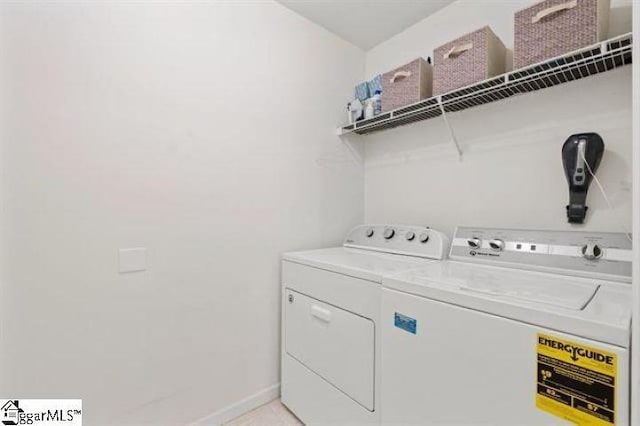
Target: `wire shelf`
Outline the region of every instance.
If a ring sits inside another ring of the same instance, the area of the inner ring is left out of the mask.
[[[356,123],[338,128],[338,134],[346,134],[350,133],[367,134],[441,116],[444,109],[445,113],[460,111],[477,106],[494,102],[514,96],[532,92],[559,85],[609,71],[632,63],[632,37],[629,33],[548,61],[517,70],[435,97],[430,98],[392,111],[386,112],[370,119],[357,121]]]

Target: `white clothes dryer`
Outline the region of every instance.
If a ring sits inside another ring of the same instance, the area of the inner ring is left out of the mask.
[[[378,322],[380,307],[381,282],[384,276],[422,267],[441,260],[448,250],[448,240],[443,233],[423,227],[396,225],[362,225],[349,232],[341,247],[283,254],[282,266],[282,323],[281,386],[282,402],[306,424],[370,424],[379,422],[380,374],[380,328]]]

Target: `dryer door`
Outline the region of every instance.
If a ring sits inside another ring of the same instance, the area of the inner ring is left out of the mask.
[[[374,322],[368,319],[293,291],[287,289],[285,299],[285,345],[287,353],[370,411],[374,411]]]

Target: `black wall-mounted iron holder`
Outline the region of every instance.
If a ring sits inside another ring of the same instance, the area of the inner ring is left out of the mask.
[[[586,216],[587,207],[586,202],[588,189],[593,177],[591,173],[595,174],[604,152],[604,143],[601,137],[595,133],[584,133],[570,136],[564,144],[562,150],[562,157],[565,173],[569,186],[569,203],[566,207],[568,220],[571,223],[583,223]]]

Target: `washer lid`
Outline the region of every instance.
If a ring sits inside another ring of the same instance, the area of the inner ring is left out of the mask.
[[[463,291],[475,292],[500,297],[556,306],[567,309],[582,310],[594,296],[599,287],[596,282],[589,280],[578,280],[564,276],[547,274],[543,276],[515,270],[480,267],[463,263],[447,262],[440,271],[440,282],[456,286]]]
[[[452,261],[431,263],[421,268],[409,270],[383,278],[382,284],[385,288],[454,305],[553,330],[629,348],[630,338],[631,304],[631,285],[622,283],[583,278]]]

